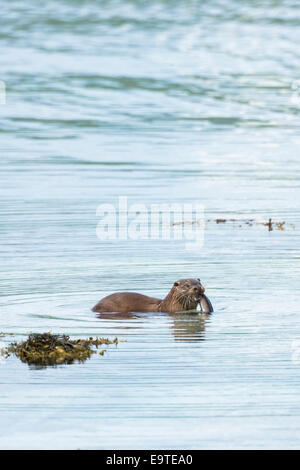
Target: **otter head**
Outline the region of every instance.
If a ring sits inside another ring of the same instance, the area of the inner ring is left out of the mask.
[[[193,279],[187,278],[189,279],[182,279],[175,282],[173,286],[172,290],[176,299],[182,306],[184,310],[195,309],[205,291],[204,287],[201,283],[200,279]]]

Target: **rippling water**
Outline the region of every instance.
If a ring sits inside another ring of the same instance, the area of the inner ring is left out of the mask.
[[[0,363],[0,448],[299,448],[300,423],[299,218],[299,112],[300,106],[299,47],[300,5],[294,0],[131,1],[32,1],[12,0],[1,5],[0,58],[0,79],[6,83],[6,105],[0,105],[0,242],[0,331],[15,333],[2,339],[3,343],[24,338],[31,331],[69,334],[73,337],[103,336],[128,340],[83,364],[37,370],[10,358]],[[186,251],[183,241],[137,240],[103,242],[96,237],[97,208],[100,203],[116,204],[120,195],[128,197],[129,203],[203,202],[206,222],[204,247],[197,252]],[[138,314],[124,319],[114,315],[98,318],[89,309],[103,296],[118,290],[132,290],[163,297],[178,277],[201,277],[216,311],[209,319],[199,315]],[[265,226],[233,222],[215,224],[214,218],[253,219],[266,222],[270,217],[276,221],[286,221],[286,229],[269,232]]]

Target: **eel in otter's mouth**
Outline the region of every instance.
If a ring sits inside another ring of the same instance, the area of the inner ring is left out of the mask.
[[[209,313],[213,312],[213,307],[209,299],[205,294],[201,294],[197,299],[197,301],[200,305],[200,306],[202,313]]]

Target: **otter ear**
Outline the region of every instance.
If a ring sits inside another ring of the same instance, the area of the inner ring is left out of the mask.
[[[179,284],[179,282],[174,282],[174,287],[178,286]]]

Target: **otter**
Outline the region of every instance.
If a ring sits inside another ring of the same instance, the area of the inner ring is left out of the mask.
[[[92,310],[99,313],[110,312],[118,312],[122,313],[135,312],[159,312],[174,313],[182,311],[195,310],[199,303],[203,313],[211,313],[213,310],[212,305],[208,298],[204,295],[205,289],[201,283],[200,279],[182,279],[175,282],[167,295],[164,299],[160,299],[132,292],[127,292],[115,293],[107,296],[102,299],[94,306]]]

